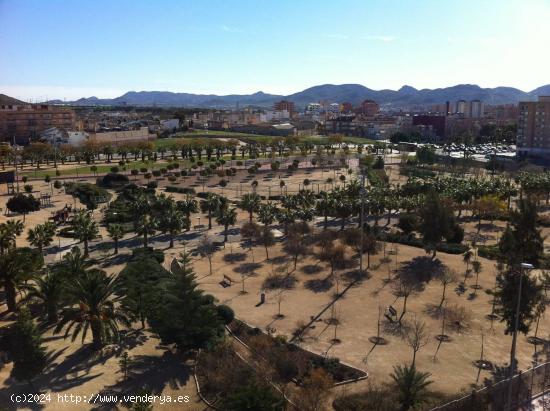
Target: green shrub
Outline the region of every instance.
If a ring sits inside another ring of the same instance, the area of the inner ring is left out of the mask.
[[[154,189],[158,187],[158,185],[157,181],[151,181],[147,183],[146,187],[152,189]]]
[[[101,187],[110,188],[118,188],[124,186],[129,183],[129,179],[126,175],[117,173],[118,172],[113,172],[107,174],[101,178],[97,178],[97,185]]]
[[[235,317],[234,312],[229,306],[225,305],[219,305],[216,307],[218,316],[219,316],[226,325],[232,322],[234,318]]]
[[[106,202],[111,198],[111,194],[105,189],[96,185],[89,183],[65,183],[65,192],[77,198],[89,209],[93,209],[97,208],[98,203]]]

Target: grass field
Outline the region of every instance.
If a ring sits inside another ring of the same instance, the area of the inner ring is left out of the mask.
[[[278,136],[248,134],[246,133],[238,133],[226,131],[195,131],[191,132],[183,133],[178,134],[174,137],[162,139],[157,139],[154,144],[157,148],[170,146],[176,142],[185,139],[188,141],[192,142],[200,138],[226,138],[244,140],[250,140],[261,143],[268,143]],[[375,142],[374,140],[358,137],[350,137],[346,136],[342,138],[345,143],[364,144],[371,144]],[[328,137],[320,135],[303,137],[304,140],[317,144],[326,144],[328,141]]]

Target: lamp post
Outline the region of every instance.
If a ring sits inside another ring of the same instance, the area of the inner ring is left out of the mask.
[[[519,323],[519,316],[521,300],[523,278],[524,270],[530,270],[534,268],[532,264],[526,263],[521,263],[520,280],[518,290],[518,295],[516,307],[514,328],[513,335],[511,351],[510,360],[508,380],[508,388],[507,409],[512,411],[512,378],[514,374],[514,365],[516,350],[517,338],[517,334]]]
[[[360,254],[359,252],[360,258],[360,276],[363,272],[363,261],[364,239],[364,208],[365,186],[365,176],[362,172],[361,179],[361,187],[360,192],[361,200],[361,204],[360,227]]]

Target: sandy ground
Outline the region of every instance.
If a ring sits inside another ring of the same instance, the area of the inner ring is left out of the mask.
[[[283,293],[281,304],[282,319],[275,319],[279,299],[276,292],[267,292],[266,304],[258,306],[263,282],[268,275],[289,262],[278,244],[270,249],[270,260],[266,261],[264,247],[256,247],[252,250],[242,248],[235,235],[239,230],[232,230],[229,243],[213,256],[213,275],[209,275],[209,266],[206,258],[195,257],[194,266],[201,287],[235,310],[237,317],[264,330],[269,327],[277,334],[290,336],[298,322],[308,322],[311,316],[317,315],[333,298],[335,286],[325,291],[313,291],[310,281],[326,278],[330,268],[312,255],[299,259],[296,270],[290,265],[297,282],[294,288]],[[393,365],[412,361],[412,351],[400,335],[383,330],[382,335],[388,341],[388,345],[378,345],[367,355],[373,345],[368,338],[376,335],[379,306],[384,311],[391,303],[400,313],[403,299],[396,299],[389,284],[384,281],[397,267],[415,257],[425,255],[421,249],[399,245],[397,254],[389,254],[390,264],[380,264],[382,253],[372,258],[370,278],[349,289],[336,305],[335,311],[341,323],[336,330],[341,343],[331,344],[335,327],[326,323],[330,310],[308,332],[301,344],[312,351],[333,357],[367,371],[374,381],[387,381]],[[482,333],[484,337],[484,358],[503,366],[508,360],[511,337],[504,335],[502,324],[495,320],[492,328],[487,316],[491,311],[491,299],[483,290],[494,288],[494,262],[480,258],[483,269],[479,278],[480,289],[473,300],[468,299],[469,290],[461,297],[454,292],[455,285],[450,285],[447,291],[448,305],[459,304],[472,313],[471,328],[460,333],[447,329],[452,341],[441,344],[436,361],[432,359],[438,343],[434,336],[440,333],[441,321],[431,313],[433,306],[438,304],[441,297],[441,285],[436,281],[429,283],[423,291],[409,298],[407,319],[415,317],[425,322],[429,335],[427,343],[417,355],[417,365],[421,370],[432,372],[434,381],[433,388],[448,393],[453,393],[489,376],[488,371],[479,372],[472,362],[480,358]],[[117,357],[107,355],[97,360],[81,349],[80,343],[52,336],[50,330],[45,333],[49,352],[58,353],[53,366],[37,383],[56,393],[94,393],[121,383]],[[189,410],[200,409],[189,368],[183,361],[174,361],[156,339],[145,333],[145,338],[128,351],[132,357],[148,359],[156,370],[163,370],[169,365],[174,367],[173,378],[163,374],[136,379],[136,385],[154,382],[156,392],[191,395]],[[315,169],[288,175],[284,172],[249,176],[244,171],[231,178],[223,194],[236,198],[240,193],[252,190],[250,183],[255,179],[259,181],[257,191],[262,195],[279,193],[279,174],[290,191],[298,190],[306,177],[313,182],[311,186],[316,191],[315,184],[323,185],[329,176],[338,181],[338,172]],[[28,215],[25,222],[25,230],[46,220],[52,212],[74,202],[73,198],[54,189],[52,206]],[[11,406],[6,399],[12,392],[25,392],[27,388],[8,379],[11,364],[0,370],[0,405]],[[525,369],[532,365],[534,347],[521,335],[517,343],[520,368]],[[195,232],[178,237],[175,248],[165,250],[167,263],[183,249],[182,239],[186,239],[188,251],[197,237]],[[443,263],[463,275],[465,267],[461,256],[437,253]],[[55,245],[66,251],[75,240],[56,238],[46,260],[51,261],[60,257]],[[252,274],[245,277],[245,294],[241,294],[241,276],[238,272],[242,265],[254,262],[257,266]],[[499,228],[483,227],[488,244],[498,240],[502,224]],[[128,254],[139,242],[130,235],[121,244],[121,254]],[[214,175],[205,189],[221,193],[222,189],[217,184],[220,178]],[[244,253],[244,261],[229,263],[223,257],[232,253]],[[540,324],[539,336],[546,337],[550,331],[549,321],[545,317]],[[154,247],[166,248],[168,239],[159,235],[152,239]],[[224,274],[238,282],[230,287],[224,288],[219,284]],[[350,392],[364,389],[368,383],[364,381],[341,389]],[[49,185],[33,180],[36,193],[50,191]],[[200,185],[194,176],[181,181],[180,186]],[[0,206],[5,210],[6,189],[3,185],[0,190]],[[476,222],[466,224],[466,238],[476,231]],[[345,269],[336,273],[343,278],[339,283],[340,291],[346,286]],[[196,215],[193,224],[204,224],[208,221],[204,215]],[[223,229],[215,227],[207,234],[219,238]],[[109,265],[107,272],[118,273],[123,265]],[[392,181],[404,182],[395,169],[392,173]],[[63,409],[83,409],[82,405],[64,404]],[[239,212],[238,227],[247,219],[247,214]],[[18,245],[26,245],[26,234],[18,238]],[[0,222],[21,217],[1,215]],[[45,409],[61,409],[61,404],[49,404]],[[109,241],[105,229],[101,228],[102,241]],[[473,285],[476,278],[468,278],[468,285]],[[95,257],[106,257],[97,251],[93,251]],[[172,183],[161,179],[160,186]],[[98,210],[93,213],[99,219],[102,213]],[[356,259],[348,249],[349,260]],[[386,251],[392,251],[394,246],[388,245]],[[307,274],[308,270],[319,270],[313,274]],[[172,194],[177,200],[184,195]],[[92,250],[100,243],[93,242]]]

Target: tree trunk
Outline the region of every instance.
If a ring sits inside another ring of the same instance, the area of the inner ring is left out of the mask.
[[[443,291],[441,300],[438,308],[441,309],[442,306],[444,302],[445,298],[446,288],[446,283],[443,287]]]
[[[86,240],[88,239],[84,240],[84,255],[87,256],[88,256],[89,253],[88,240]]]
[[[12,281],[6,279],[4,283],[4,287],[6,296],[6,302],[8,309],[8,311],[13,312],[17,311],[16,310],[16,292],[15,287]]]
[[[118,254],[118,239],[115,239],[115,249],[114,254]]]
[[[91,329],[92,333],[93,341],[92,345],[95,350],[99,350],[102,346],[101,329],[101,325],[99,321],[100,320],[92,320],[91,325]]]
[[[402,323],[402,319],[406,313],[407,302],[408,296],[406,296],[404,297],[403,310],[398,321],[400,325]]]
[[[169,248],[173,248],[174,244],[174,240],[173,235],[174,234],[170,233],[170,239]]]

